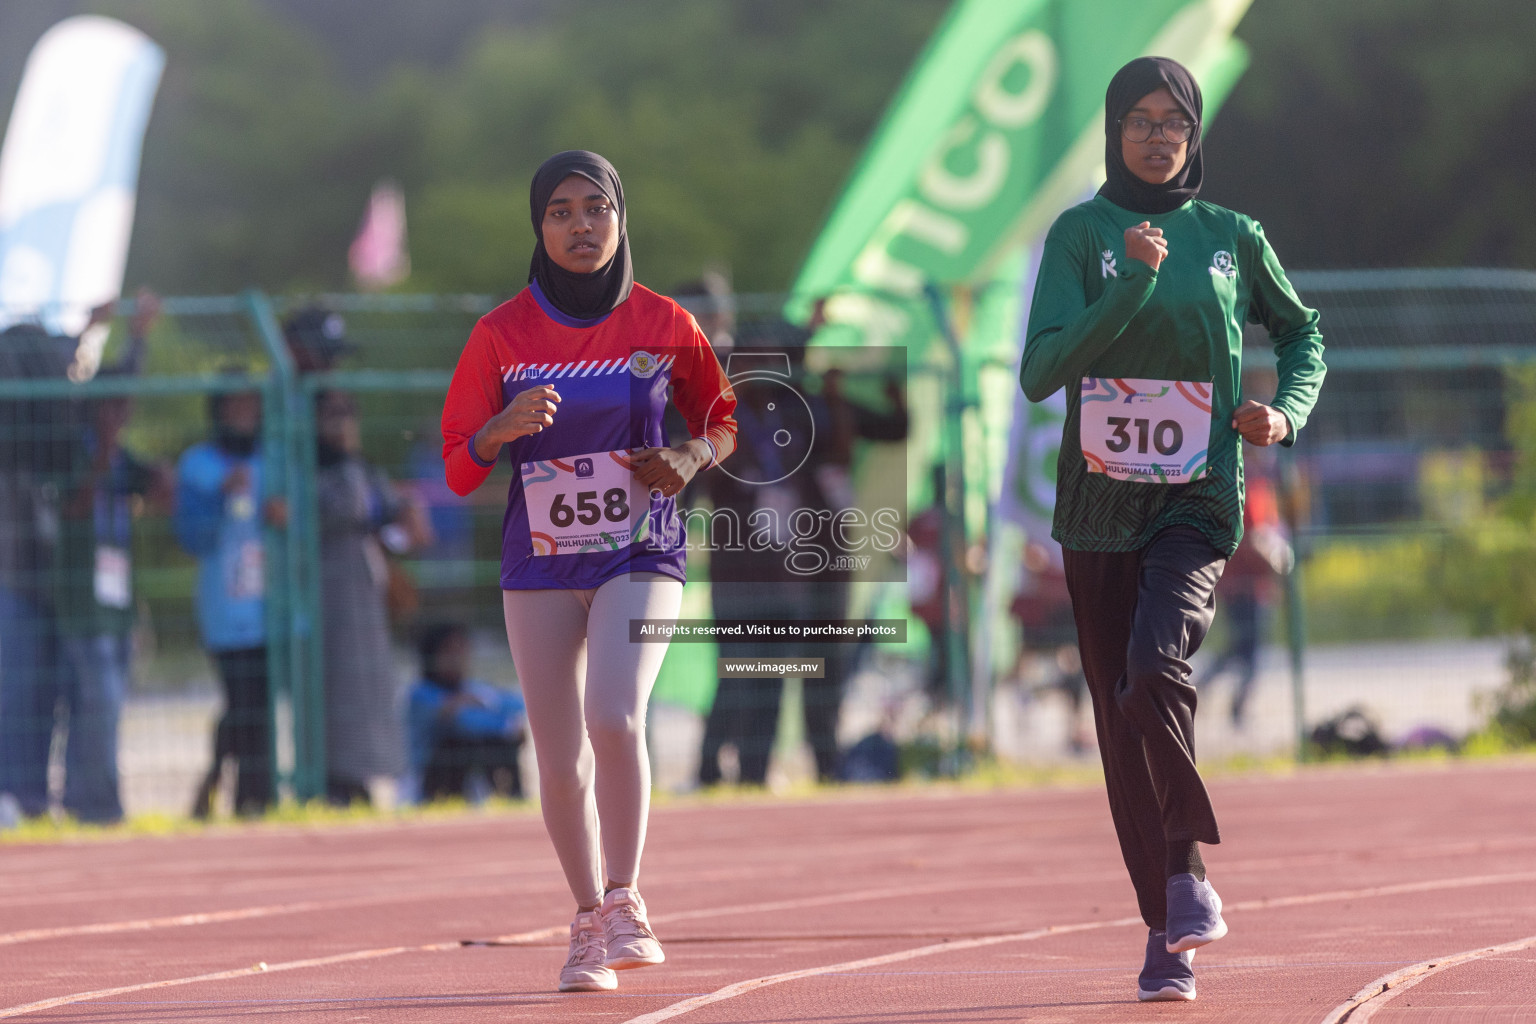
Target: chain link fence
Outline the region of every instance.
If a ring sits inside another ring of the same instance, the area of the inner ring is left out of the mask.
[[[472,296],[335,296],[273,299],[255,292],[235,297],[167,299],[136,366],[125,320],[117,324],[96,378],[73,384],[63,372],[74,342],[15,327],[0,340],[0,781],[22,813],[67,813],[99,822],[130,814],[255,812],[284,797],[392,800],[416,795],[410,689],[422,675],[418,641],[434,627],[461,626],[474,676],[502,695],[517,692],[495,599],[508,468],[466,499],[444,484],[438,419],[451,370],[473,324],[496,300]],[[1196,669],[1208,707],[1199,724],[1202,757],[1295,755],[1299,738],[1354,709],[1386,743],[1458,742],[1487,722],[1491,695],[1508,685],[1511,626],[1492,598],[1513,585],[1495,572],[1460,590],[1448,581],[1486,571],[1461,557],[1501,523],[1524,485],[1522,453],[1536,449],[1519,369],[1536,360],[1536,274],[1482,271],[1294,274],[1299,292],[1321,310],[1330,370],[1321,401],[1297,449],[1251,460],[1250,477],[1268,476],[1297,568],[1262,587],[1256,614],[1225,601]],[[673,643],[648,722],[658,786],[681,790],[720,779],[780,783],[823,776],[864,779],[957,769],[968,728],[979,721],[988,748],[1006,759],[1042,763],[1093,757],[1085,707],[1075,710],[1070,636],[1045,603],[991,584],[1005,561],[1028,558],[1025,543],[997,543],[1004,526],[968,515],[956,478],[997,490],[996,440],[1008,427],[956,398],[958,376],[940,357],[872,366],[806,361],[805,385],[817,394],[834,366],[862,404],[889,412],[904,401],[916,407],[909,432],[853,438],[845,503],[900,509],[902,544],[886,562],[849,572],[838,604],[847,619],[902,622],[901,641],[777,647],[753,656],[818,657],[833,677],[771,675],[751,685],[719,682],[728,644]],[[731,333],[736,351],[800,348],[806,332],[783,321],[778,296],[685,297],[711,334]],[[684,620],[718,619],[709,546],[694,522]],[[1234,720],[1230,699],[1244,678],[1244,631],[1259,630],[1244,715]],[[971,388],[1006,390],[1014,369],[996,358],[972,372]],[[734,617],[769,609],[770,584],[729,606]],[[720,691],[731,695],[735,726],[710,725]],[[361,454],[367,473],[338,472],[338,449]],[[529,744],[516,752],[524,792],[534,786]],[[231,465],[257,458],[259,480],[230,479]],[[1263,338],[1254,338],[1249,364],[1264,365]]]

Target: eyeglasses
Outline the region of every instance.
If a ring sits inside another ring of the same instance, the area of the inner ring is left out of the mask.
[[[1119,123],[1123,136],[1132,143],[1141,143],[1149,140],[1154,129],[1159,130],[1166,141],[1173,144],[1180,144],[1189,140],[1196,126],[1194,122],[1181,118],[1171,118],[1157,123],[1144,117],[1137,116],[1121,119]]]

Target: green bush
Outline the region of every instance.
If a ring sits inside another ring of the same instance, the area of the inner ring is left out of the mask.
[[[1435,582],[1446,604],[1466,617],[1478,633],[1515,636],[1507,656],[1508,682],[1490,698],[1490,738],[1515,747],[1536,744],[1536,479],[1536,366],[1513,367],[1506,374],[1507,402],[1505,433],[1516,457],[1508,491],[1490,510],[1458,528],[1453,534]]]
[[[1510,743],[1525,746],[1536,744],[1536,644],[1529,635],[1510,649],[1507,660],[1510,678],[1506,686],[1493,695],[1493,713],[1491,725]]]
[[[1432,581],[1445,605],[1467,619],[1476,633],[1484,635],[1514,634],[1536,635],[1536,537],[1533,523],[1502,515],[1488,515],[1457,530],[1447,541],[1444,557]]]
[[[1448,635],[1465,629],[1440,596],[1436,582],[1445,544],[1444,535],[1423,533],[1382,538],[1332,540],[1313,549],[1303,566],[1301,582],[1308,642],[1335,643]]]

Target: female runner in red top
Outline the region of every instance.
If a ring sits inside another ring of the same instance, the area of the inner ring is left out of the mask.
[[[647,701],[667,645],[630,642],[630,619],[675,619],[685,576],[685,539],[675,506],[676,496],[696,473],[725,459],[735,447],[734,395],[703,333],[685,309],[632,281],[622,186],[614,167],[593,152],[571,151],[554,155],[537,171],[531,186],[531,216],[537,239],[527,288],[477,322],[457,365],[442,417],[447,480],[456,493],[467,494],[484,482],[504,445],[514,467],[503,528],[502,590],[509,645],[524,694],[537,757],[543,818],[578,906],[560,991],[612,990],[619,970],[661,963],[664,959],[636,885],[648,811],[650,782],[644,727]],[[688,424],[691,438],[670,448],[662,425],[669,389]]]

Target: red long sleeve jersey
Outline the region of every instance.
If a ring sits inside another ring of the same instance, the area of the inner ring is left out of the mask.
[[[638,285],[615,311],[597,321],[575,321],[550,305],[534,284],[478,321],[458,362],[446,399],[442,422],[447,482],[456,493],[468,494],[484,482],[494,464],[481,461],[472,446],[475,433],[525,389],[551,385],[560,396],[552,426],[508,444],[514,469],[503,526],[502,589],[588,589],[625,573],[650,570],[685,580],[686,542],[673,497],[653,498],[634,479],[626,458],[629,450],[668,445],[662,421],[670,389],[693,437],[707,439],[720,462],[735,449],[735,396],[708,342],[692,317],[675,302]]]

